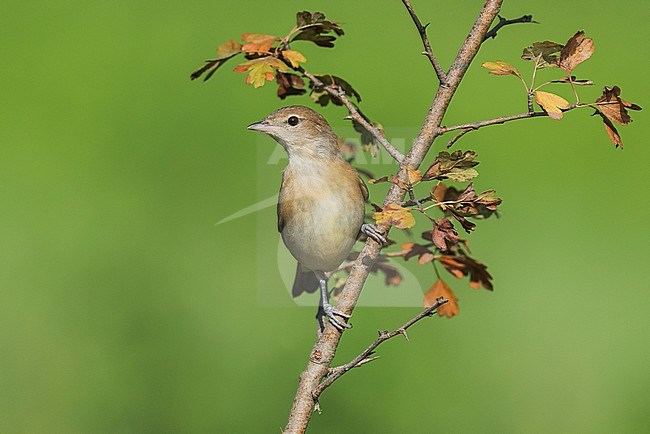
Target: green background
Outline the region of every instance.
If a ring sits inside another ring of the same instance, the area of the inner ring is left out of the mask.
[[[189,81],[189,73],[212,55],[217,45],[244,32],[286,34],[298,9],[320,10],[344,24],[346,34],[332,51],[302,43],[310,71],[342,75],[363,95],[362,109],[385,126],[389,137],[418,129],[435,91],[435,81],[416,32],[400,1],[368,2],[46,1],[6,2],[1,16],[0,217],[0,432],[277,432],[285,423],[299,375],[315,338],[314,307],[297,307],[287,298],[277,265],[278,238],[273,208],[216,226],[217,221],[278,191],[281,167],[262,164],[273,146],[244,127],[282,105],[271,86],[253,90],[229,63],[207,83]],[[495,279],[495,292],[469,290],[466,282],[446,277],[460,299],[461,315],[451,320],[434,318],[412,329],[410,342],[393,340],[380,349],[381,359],[340,379],[321,399],[322,413],[312,419],[311,432],[638,432],[650,430],[650,373],[648,264],[647,113],[633,113],[635,124],[620,128],[626,150],[615,150],[598,119],[587,110],[568,113],[562,121],[535,119],[487,128],[464,137],[458,147],[477,149],[481,163],[477,189],[495,188],[504,200],[501,219],[484,221],[470,237],[474,255],[488,264]],[[596,54],[575,71],[598,85],[580,90],[584,100],[595,100],[603,85],[620,85],[625,99],[648,106],[648,2],[507,1],[501,12],[508,18],[530,13],[543,24],[510,26],[482,49],[454,99],[445,123],[449,125],[525,111],[521,86],[514,77],[490,77],[479,63],[500,58],[530,71],[518,57],[525,44],[546,39],[562,42],[582,27],[595,39]],[[414,2],[443,65],[449,64],[483,2]],[[415,307],[361,307],[354,312],[354,329],[346,334],[336,359],[344,363],[374,338],[377,329],[396,327],[419,310]],[[349,131],[339,107],[320,110],[338,131]],[[432,269],[409,262],[408,267],[426,289],[433,281]],[[372,200],[380,202],[386,185],[372,188]],[[394,167],[374,166],[379,175],[394,172]],[[291,101],[314,106],[306,96]],[[555,88],[568,98],[567,88]]]

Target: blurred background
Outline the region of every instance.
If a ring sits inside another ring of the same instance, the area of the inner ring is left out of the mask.
[[[8,1],[1,16],[2,100],[0,126],[0,432],[277,432],[285,424],[299,376],[315,338],[314,307],[299,307],[286,295],[273,206],[217,226],[216,222],[278,192],[282,164],[265,164],[276,145],[244,128],[288,102],[314,106],[307,96],[279,101],[273,85],[253,90],[228,62],[209,82],[190,82],[189,76],[221,43],[247,32],[286,35],[298,10],[320,10],[343,24],[346,33],[332,50],[301,43],[309,71],[341,75],[361,92],[364,112],[385,126],[389,138],[405,137],[418,129],[435,91],[434,76],[409,17],[400,1],[357,2],[223,1],[146,2]],[[535,119],[486,128],[465,136],[456,147],[476,149],[480,162],[477,189],[495,188],[504,200],[501,218],[484,221],[469,238],[474,256],[487,264],[494,277],[495,292],[472,291],[465,280],[446,279],[460,299],[460,315],[452,319],[433,318],[412,329],[410,342],[395,339],[380,348],[381,359],[340,379],[321,399],[322,414],[313,416],[311,432],[640,432],[650,430],[650,346],[648,342],[650,295],[645,271],[648,261],[647,112],[633,113],[634,124],[619,128],[626,149],[614,150],[600,121],[587,110],[568,113],[562,121]],[[521,86],[514,77],[492,77],[479,64],[502,59],[529,73],[531,65],[518,59],[524,45],[547,39],[562,43],[581,28],[595,39],[596,54],[574,72],[597,85],[579,89],[584,101],[594,101],[604,85],[620,85],[623,98],[648,107],[648,3],[639,0],[622,2],[506,1],[501,13],[510,19],[531,13],[540,25],[512,25],[484,45],[455,97],[444,124],[451,125],[525,111]],[[347,332],[335,359],[343,364],[368,345],[379,329],[395,328],[418,312],[421,293],[433,283],[432,269],[408,262],[409,284],[389,289],[397,302],[385,307],[362,306],[354,312],[354,330]],[[414,2],[422,21],[431,21],[429,36],[442,64],[448,67],[483,2]],[[342,108],[328,107],[320,110],[343,135],[349,128]],[[379,203],[387,188],[385,183],[372,188],[372,199]],[[373,165],[378,175],[394,173],[394,165]],[[570,90],[558,87],[553,90],[570,99]],[[370,288],[387,291],[377,279]]]

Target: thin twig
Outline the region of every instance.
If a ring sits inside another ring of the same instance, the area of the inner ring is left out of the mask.
[[[402,1],[409,13],[420,35],[424,47],[424,51],[422,54],[428,58],[441,84],[446,83],[446,73],[438,61],[433,52],[430,45],[427,34],[427,28],[429,24],[423,25],[417,16],[409,0],[402,0]]]
[[[461,137],[470,132],[474,130],[476,128],[466,128],[456,135],[454,138],[450,140],[446,146],[448,148],[452,147]]]
[[[486,126],[505,123],[511,121],[528,118],[549,116],[546,112],[528,112],[520,114],[496,118],[477,122],[458,125],[447,127],[443,126],[438,129],[439,134],[443,134],[447,132],[458,130],[475,130]],[[581,104],[571,104],[568,108],[563,110],[563,112],[567,112],[576,108],[584,106]]]
[[[518,23],[531,23],[538,24],[539,22],[533,20],[531,15],[525,15],[516,19],[508,20],[499,15],[499,22],[491,29],[487,33],[484,38],[484,41],[490,38],[494,39],[497,35],[497,32],[504,26],[513,24]]]
[[[425,317],[431,317],[439,307],[448,302],[448,298],[439,297],[432,306],[426,308],[399,328],[393,331],[389,332],[385,330],[379,331],[378,336],[363,352],[346,364],[331,369],[328,376],[322,381],[316,389],[312,392],[314,399],[318,399],[321,393],[335,381],[347,372],[352,369],[375,360],[378,357],[371,357],[377,347],[386,341],[399,335],[403,335],[408,341],[408,337],[406,330]]]
[[[394,159],[399,163],[403,163],[405,156],[391,144],[378,129],[369,123],[360,113],[357,108],[347,97],[344,91],[338,87],[333,85],[328,86],[315,76],[302,68],[303,67],[293,68],[300,72],[313,82],[315,86],[321,88],[326,91],[332,96],[341,101],[348,110],[350,114],[349,118],[352,119],[361,125],[379,142],[390,155]]]

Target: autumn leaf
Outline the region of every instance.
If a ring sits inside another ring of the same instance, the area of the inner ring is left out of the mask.
[[[408,242],[401,245],[401,252],[398,253],[402,256],[404,260],[408,260],[413,257],[417,256],[419,261],[422,256],[433,253],[427,246],[420,244],[412,242]]]
[[[613,123],[615,122],[621,125],[628,125],[632,120],[627,110],[641,110],[640,106],[636,104],[627,102],[620,97],[621,89],[617,86],[603,88],[603,94],[596,100],[597,108],[597,112],[601,117],[604,123],[605,128],[611,140],[617,148],[623,147],[621,138]]]
[[[557,67],[558,58],[558,54],[562,50],[563,46],[554,42],[548,41],[544,41],[542,42],[536,42],[531,46],[524,48],[521,58],[524,60],[536,62],[538,68],[540,69],[552,67]]]
[[[288,73],[277,72],[276,77],[276,81],[278,85],[277,94],[280,99],[284,99],[288,96],[293,95],[301,95],[305,93],[304,84],[303,78],[296,74]]]
[[[242,35],[242,40],[245,43],[242,47],[242,51],[246,52],[250,54],[259,53],[268,53],[273,43],[279,40],[278,36],[260,34],[246,33]]]
[[[205,65],[193,72],[190,76],[191,80],[197,79],[205,73],[207,73],[204,77],[204,81],[208,80],[225,62],[238,54],[242,52],[240,43],[231,40],[220,45],[217,49],[218,58],[207,60]]]
[[[513,66],[505,62],[501,61],[497,61],[495,62],[484,62],[481,66],[487,69],[491,69],[490,74],[495,75],[514,75],[521,78],[519,71]]]
[[[421,173],[418,169],[414,169],[408,168],[406,169],[408,178],[408,182],[412,185],[420,181],[422,177]]]
[[[361,102],[361,98],[358,92],[345,80],[339,77],[331,75],[317,75],[316,77],[322,82],[324,86],[329,86],[333,85],[340,88],[344,92],[346,96],[356,98],[357,102]],[[310,81],[310,85],[311,91],[310,95],[313,100],[322,106],[326,106],[330,102],[336,105],[342,105],[342,102],[338,98],[334,98],[321,86],[316,85],[314,82]]]
[[[451,318],[459,313],[458,299],[450,288],[442,279],[438,279],[430,289],[425,293],[424,298],[423,307],[426,308],[433,306],[438,298],[441,297],[448,299],[448,302],[437,308],[438,316],[446,316],[447,318]]]
[[[466,182],[478,176],[478,172],[473,168],[480,163],[474,159],[478,156],[474,151],[464,151],[458,150],[450,154],[448,151],[441,151],[422,177],[424,181],[435,179],[449,179],[458,182]]]
[[[641,110],[640,106],[636,104],[630,103],[620,98],[621,90],[617,85],[613,87],[606,87],[603,89],[603,93],[596,101],[598,111],[614,122],[624,126],[633,121],[626,109],[635,110]]]
[[[575,35],[570,38],[560,52],[560,56],[558,62],[559,66],[570,74],[576,66],[590,58],[594,51],[593,39],[585,37],[584,31],[578,31]]]
[[[459,279],[468,275],[470,280],[469,285],[471,289],[479,289],[482,287],[491,291],[493,291],[492,278],[485,265],[466,255],[458,255],[454,256],[450,255],[443,255],[438,258],[438,262],[450,273]]]
[[[285,60],[289,61],[291,65],[295,68],[299,67],[299,63],[304,63],[306,62],[306,58],[299,52],[294,50],[285,50],[281,51],[282,56]]]
[[[431,238],[434,244],[439,250],[444,251],[448,250],[459,242],[459,238],[458,234],[450,220],[446,218],[438,218],[434,223]]]
[[[248,71],[248,75],[246,79],[246,84],[252,84],[256,89],[264,85],[266,81],[274,80],[276,72],[288,72],[289,70],[288,66],[283,62],[276,58],[271,56],[267,56],[250,60],[239,65],[233,70],[236,72],[244,72]]]
[[[406,229],[414,226],[415,220],[413,216],[409,210],[395,203],[390,203],[383,207],[381,211],[373,213],[373,219],[379,224],[395,225],[398,229]]]
[[[541,91],[535,91],[535,100],[544,110],[550,117],[557,120],[562,119],[563,116],[562,109],[568,109],[570,105],[568,101],[561,97],[555,94],[550,93]]]
[[[344,34],[344,32],[337,22],[327,20],[324,14],[320,12],[313,12],[303,11],[297,13],[296,18],[297,27],[299,31],[291,40],[293,41],[300,40],[310,41],[321,47],[333,47],[336,39]]]

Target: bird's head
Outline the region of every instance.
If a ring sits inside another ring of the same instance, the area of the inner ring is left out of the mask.
[[[300,155],[311,156],[340,155],[337,136],[323,116],[308,107],[294,105],[279,109],[270,114],[263,120],[249,125],[247,129],[261,132],[271,136],[286,149],[290,157]]]

